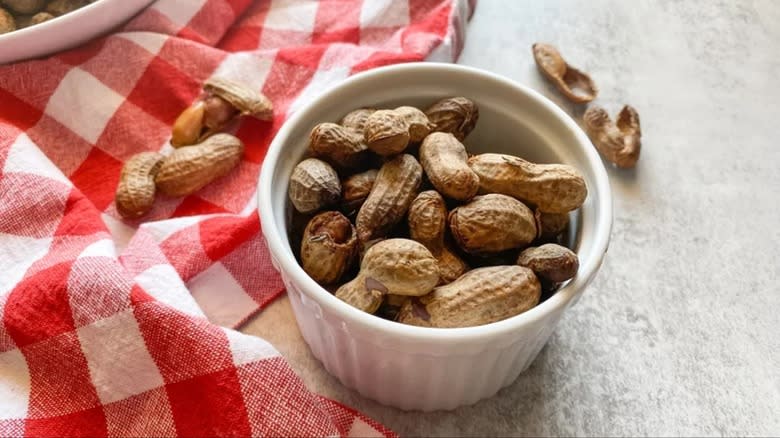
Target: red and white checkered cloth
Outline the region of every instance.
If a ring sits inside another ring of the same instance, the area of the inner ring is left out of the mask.
[[[271,266],[256,214],[255,187],[261,162],[272,137],[290,113],[328,87],[359,71],[386,64],[430,59],[451,62],[461,50],[464,24],[474,5],[466,0],[324,0],[320,1],[159,0],[114,34],[50,58],[0,68],[0,436],[59,436],[392,435],[387,429],[345,406],[308,392],[278,352],[265,341],[220,326],[234,327],[282,292],[282,282]],[[137,152],[167,150],[172,121],[199,93],[203,81],[214,74],[239,80],[259,89],[275,103],[274,121],[245,120],[235,133],[246,143],[246,157],[235,172],[183,200],[160,196],[142,223],[121,221],[112,202],[122,162]]]

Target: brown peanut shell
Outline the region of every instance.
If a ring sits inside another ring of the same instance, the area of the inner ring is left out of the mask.
[[[48,0],[3,0],[1,3],[6,7],[11,10],[19,14],[34,14],[42,10],[46,4]]]
[[[5,8],[0,7],[0,34],[8,33],[17,30],[17,24],[14,16],[4,9]]]
[[[450,283],[465,273],[470,267],[456,254],[445,239],[448,213],[444,200],[437,191],[423,191],[416,197],[409,208],[408,217],[409,232],[412,239],[421,243],[436,257],[439,266],[440,276],[439,285]]]
[[[357,254],[357,239],[354,228],[348,219],[339,212],[327,211],[314,216],[309,222],[304,232],[300,253],[302,265],[305,272],[317,282],[324,285],[338,282],[354,261]]]
[[[341,195],[341,186],[337,172],[327,163],[314,157],[301,161],[293,170],[287,194],[296,210],[306,214],[318,211],[337,202]]]
[[[392,110],[378,110],[371,114],[366,121],[364,134],[364,138],[367,146],[370,150],[382,156],[392,156],[402,153],[407,147],[410,141],[409,124],[403,115]]]
[[[479,189],[479,177],[467,164],[468,156],[465,146],[450,133],[434,132],[427,136],[420,147],[420,162],[428,178],[439,193],[450,198],[461,201],[466,201],[474,197]]]
[[[359,108],[361,109],[354,110],[345,115],[341,120],[339,124],[356,132],[363,136],[368,117],[377,110],[373,108]]]
[[[533,55],[538,68],[543,75],[554,84],[563,95],[571,101],[575,103],[586,103],[595,99],[598,94],[598,88],[589,75],[566,63],[559,51],[552,45],[541,43],[535,43],[532,47]]]
[[[322,159],[339,168],[346,169],[351,169],[360,166],[366,154],[367,148],[362,136],[357,132],[334,123],[321,123],[313,128],[310,135],[310,149],[313,155]]]
[[[194,193],[211,182],[226,175],[241,162],[245,145],[238,138],[231,135],[222,133],[210,137],[198,144],[177,149],[163,160],[155,179],[156,186],[159,191],[169,196],[185,196]]]
[[[370,169],[366,171],[352,175],[342,180],[341,184],[342,188],[341,205],[342,210],[349,216],[358,212],[368,196],[373,186],[378,174],[378,169]]]
[[[612,121],[605,109],[595,106],[590,106],[583,115],[583,119],[586,132],[599,152],[608,160],[620,168],[632,168],[636,166],[641,150],[641,128],[638,113],[632,106],[625,105],[619,114],[616,122]]]
[[[388,239],[375,244],[367,251],[361,263],[360,271],[355,279],[341,286],[336,292],[336,297],[355,307],[373,314],[380,306],[384,296],[388,294],[410,296],[419,296],[424,295],[431,291],[437,283],[439,278],[438,266],[434,257],[424,246],[417,242],[407,239]]]
[[[415,158],[407,154],[402,154],[386,162],[379,171],[371,191],[359,211],[356,220],[356,227],[359,240],[363,243],[385,236],[396,224],[402,220],[415,196],[420,185],[422,177],[422,168]]]
[[[469,99],[464,97],[451,97],[440,100],[424,111],[430,122],[435,125],[434,131],[452,133],[459,141],[463,141],[468,134],[474,129],[479,118],[479,111],[477,105]]]
[[[468,164],[479,178],[480,188],[480,193],[498,193],[510,196],[537,207],[541,211],[548,213],[565,213],[580,207],[587,197],[587,187],[581,174],[572,166],[561,164],[535,164],[514,156],[502,154],[487,153],[469,157]]]
[[[526,246],[532,242],[537,236],[536,222],[532,211],[521,202],[511,197],[500,194],[489,194],[476,197],[469,203],[454,209],[449,216],[449,224],[450,230],[456,242],[461,249],[471,254],[489,254]]]
[[[499,321],[521,314],[537,305],[541,295],[541,287],[539,281],[531,270],[520,266],[497,266],[473,269],[452,283],[435,288],[430,294],[405,302],[398,315],[398,322],[418,326],[444,328],[455,328],[477,326]]]
[[[129,218],[137,218],[147,213],[153,206],[156,191],[155,182],[155,177],[159,170],[162,163],[163,156],[155,152],[143,152],[135,155],[126,161],[120,174],[120,179],[117,189],[115,200],[117,210],[122,217]]]
[[[410,142],[418,143],[422,141],[427,135],[431,133],[435,126],[420,109],[409,106],[402,106],[392,110],[397,114],[401,115],[406,121],[409,127],[409,134]]]
[[[531,269],[536,275],[553,283],[557,283],[565,281],[575,276],[579,267],[579,263],[577,255],[569,249],[557,244],[545,244],[538,247],[530,247],[521,252],[517,260],[517,264]]]
[[[560,234],[564,232],[568,226],[570,220],[569,213],[545,213],[537,209],[536,208],[535,215],[538,231],[538,237],[543,240],[549,240],[557,238]]]
[[[206,82],[203,87],[206,92],[219,97],[228,102],[243,115],[247,115],[262,120],[269,121],[273,119],[273,104],[266,96],[245,84],[219,77],[211,77]]]

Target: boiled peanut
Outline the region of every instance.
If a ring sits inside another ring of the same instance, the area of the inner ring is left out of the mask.
[[[201,141],[225,128],[234,119],[240,115],[247,115],[263,120],[271,120],[273,116],[273,105],[267,97],[246,85],[223,78],[217,77],[211,77],[205,82],[203,95],[179,115],[174,123],[172,130],[171,144],[174,148],[194,144]]]
[[[242,115],[249,116],[262,120],[269,121],[273,119],[273,104],[266,96],[259,92],[244,84],[220,77],[211,77],[204,84],[204,91],[212,96],[215,96],[227,102],[237,111]]]
[[[364,133],[366,122],[369,116],[377,110],[373,108],[360,108],[345,115],[341,120],[339,124],[344,127],[351,129],[362,136]]]
[[[511,197],[500,194],[489,194],[475,197],[472,201],[465,205],[455,208],[449,215],[449,229],[460,248],[469,253],[478,254],[489,254],[526,246],[536,238],[537,234],[535,219],[532,211],[521,202]]]
[[[39,12],[32,16],[27,24],[29,26],[40,24],[56,17],[50,13],[43,11],[45,12]]]
[[[393,111],[397,114],[401,115],[407,122],[409,127],[409,134],[410,142],[418,143],[422,141],[427,135],[431,133],[435,126],[422,111],[417,108],[409,106],[402,106],[394,109]]]
[[[6,7],[15,12],[19,14],[33,14],[41,11],[46,4],[47,0],[3,0],[2,2]]]
[[[359,309],[371,313],[376,312],[382,302],[385,295],[389,294],[411,296],[418,296],[425,295],[433,289],[439,280],[439,273],[436,260],[430,252],[420,243],[406,239],[388,239],[373,246],[367,251],[361,263],[360,270],[356,278],[340,287],[335,294],[338,298]]]
[[[554,239],[564,232],[570,222],[569,213],[544,213],[537,209],[534,214],[535,215],[538,231],[538,237],[543,240],[547,240]]]
[[[211,182],[226,175],[239,164],[243,156],[244,144],[237,138],[228,134],[217,134],[196,145],[179,148],[163,159],[155,180],[157,189],[169,196],[185,196],[194,193]]]
[[[52,0],[48,2],[46,7],[46,11],[55,16],[59,16],[73,11],[89,4],[89,0]]]
[[[357,253],[357,240],[354,228],[348,219],[339,212],[329,211],[318,214],[312,218],[305,229],[301,245],[301,260],[304,271],[317,282],[321,284],[331,284],[337,282],[348,269],[354,260]]]
[[[367,146],[363,141],[363,137],[358,133],[348,128],[332,123],[321,123],[312,130],[310,136],[310,149],[314,156],[319,157],[340,168],[347,169],[357,167],[365,156],[367,150]]]
[[[301,213],[312,213],[337,202],[341,195],[341,187],[337,172],[327,163],[315,158],[309,158],[299,163],[293,170],[288,191],[289,197],[294,207]]]
[[[467,201],[475,196],[479,188],[479,176],[467,165],[468,155],[464,145],[460,142],[451,133],[433,132],[425,138],[420,148],[420,161],[427,176],[435,188],[443,195],[456,200]]]
[[[538,277],[548,280],[554,283],[562,282],[575,276],[579,267],[579,263],[577,255],[569,249],[556,244],[545,244],[538,247],[530,247],[521,252],[517,260],[517,264],[531,269]]]
[[[364,137],[367,147],[372,151],[382,156],[390,156],[399,154],[406,149],[410,140],[410,126],[408,121],[403,115],[392,110],[379,110],[372,113],[367,119],[365,125]]]
[[[375,169],[371,169],[367,171],[352,175],[341,182],[342,187],[341,206],[342,210],[349,216],[358,211],[368,196],[373,186],[379,171]]]
[[[464,97],[453,97],[443,99],[435,103],[424,112],[428,118],[435,126],[434,131],[452,133],[459,141],[463,141],[465,138],[475,127],[479,117],[479,113],[477,105],[469,99]]]
[[[435,191],[423,191],[416,197],[409,208],[408,217],[409,230],[411,238],[423,244],[436,258],[439,265],[440,275],[440,284],[446,284],[452,282],[468,270],[467,264],[453,251],[445,240],[445,235],[447,227],[447,218],[448,214],[445,202],[441,195]]]
[[[371,191],[359,211],[356,220],[356,227],[359,240],[363,243],[385,236],[393,226],[402,220],[415,196],[422,180],[422,168],[415,158],[407,154],[402,154],[386,162],[379,171]]]
[[[598,95],[598,89],[595,83],[590,76],[566,63],[558,50],[551,45],[542,43],[535,43],[532,47],[533,56],[539,69],[544,76],[555,84],[555,85],[563,95],[573,102],[578,103],[586,103],[592,101]]]
[[[15,20],[13,16],[7,11],[4,8],[0,7],[0,34],[8,33],[13,31],[17,29],[17,25]]]
[[[641,128],[638,114],[632,106],[625,105],[619,114],[616,122],[612,121],[606,111],[600,107],[592,106],[584,113],[583,118],[586,132],[600,153],[608,160],[621,168],[634,168],[638,160],[641,149]]]
[[[468,272],[452,283],[435,288],[430,294],[405,302],[398,315],[398,321],[407,324],[428,327],[453,328],[477,326],[503,320],[520,314],[534,307],[540,301],[541,289],[539,281],[531,270],[520,266],[497,266],[474,269]]]
[[[126,161],[120,174],[120,179],[115,198],[116,208],[120,215],[126,218],[136,218],[144,215],[152,208],[155,197],[155,177],[159,170],[162,163],[163,156],[155,152],[143,152],[135,155]]]
[[[469,157],[468,164],[479,178],[480,188],[480,193],[498,193],[508,195],[535,206],[541,211],[549,213],[565,213],[581,206],[587,195],[587,187],[583,177],[574,167],[561,164],[535,164],[510,155],[487,153]]]

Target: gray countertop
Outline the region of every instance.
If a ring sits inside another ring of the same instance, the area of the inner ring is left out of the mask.
[[[614,227],[609,253],[601,271],[578,304],[569,310],[536,361],[515,383],[492,398],[452,412],[410,413],[376,404],[341,386],[311,355],[296,328],[287,298],[279,299],[242,330],[266,338],[279,349],[312,390],[355,407],[405,436],[460,435],[780,435],[780,263],[777,256],[780,240],[780,82],[780,1],[713,1],[526,0],[518,1],[481,0],[469,28],[461,63],[492,71],[536,88],[578,118],[584,109],[566,103],[537,73],[529,48],[536,40],[556,44],[570,63],[591,73],[602,91],[597,102],[614,113],[626,102],[636,107],[642,120],[643,150],[637,169],[629,172],[608,168],[615,201]]]

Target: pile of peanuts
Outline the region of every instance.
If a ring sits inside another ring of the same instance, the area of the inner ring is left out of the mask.
[[[586,182],[576,168],[560,164],[535,164],[514,156],[492,153],[469,155],[463,142],[476,125],[480,114],[476,103],[465,97],[449,97],[434,103],[424,111],[407,105],[392,109],[360,108],[345,115],[339,123],[322,123],[312,128],[308,156],[292,170],[288,195],[294,209],[290,237],[304,272],[340,299],[357,309],[405,324],[445,328],[482,325],[512,317],[538,305],[544,292],[551,293],[563,282],[576,275],[579,265],[576,254],[561,244],[569,222],[569,213],[579,208],[587,196]]]
[[[226,132],[233,123],[245,116],[267,121],[273,119],[273,104],[267,97],[246,84],[215,76],[204,82],[202,94],[178,116],[172,127],[170,145],[174,150],[167,154],[149,151],[135,154],[126,161],[121,171],[115,197],[116,210],[124,219],[138,219],[150,212],[154,205],[158,192],[169,197],[181,197],[191,195],[214,181],[226,176],[236,168],[242,160],[245,146],[240,139]]]
[[[68,13],[94,2],[96,0],[0,0],[0,34],[6,33],[38,24]]]

